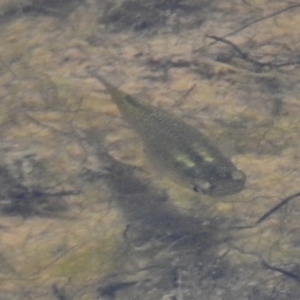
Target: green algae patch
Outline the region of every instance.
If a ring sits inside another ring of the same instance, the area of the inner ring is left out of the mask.
[[[2,287],[19,282],[27,282],[28,286],[35,285],[48,284],[59,278],[67,276],[71,277],[73,281],[85,284],[89,283],[94,280],[98,280],[109,272],[113,270],[116,251],[121,242],[120,237],[123,229],[119,216],[111,212],[106,209],[106,215],[103,211],[92,215],[85,210],[80,213],[80,218],[77,222],[71,221],[55,221],[38,219],[27,222],[21,227],[16,227],[14,230],[3,235],[1,240],[5,245],[2,250],[3,252],[0,257],[0,262],[3,268],[7,270],[4,274],[0,276],[0,286]],[[13,233],[14,239],[10,238]]]
[[[114,271],[114,257],[119,241],[113,236],[109,236],[107,233],[96,242],[88,243],[72,251],[52,267],[51,271],[45,272],[42,277],[54,278],[52,277],[71,276],[75,281],[79,281],[82,283],[87,283],[94,279],[98,280],[110,272]]]

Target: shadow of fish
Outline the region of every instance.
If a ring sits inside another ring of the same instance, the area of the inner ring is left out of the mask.
[[[167,174],[176,182],[181,183],[197,192],[201,192],[211,196],[224,196],[234,194],[243,190],[245,186],[246,179],[245,174],[241,171],[226,157],[219,150],[207,137],[197,130],[171,114],[147,103],[139,100],[121,91],[110,83],[93,69],[88,69],[88,73],[102,82],[107,89],[123,116],[127,121],[139,135],[143,142],[146,155],[156,168]]]
[[[82,174],[85,181],[97,185],[98,180],[104,180],[112,193],[111,199],[121,210],[128,223],[128,230],[126,230],[126,237],[135,244],[143,244],[152,239],[163,241],[167,243],[171,243],[176,242],[177,247],[185,247],[189,241],[189,247],[197,245],[197,251],[204,250],[212,244],[217,243],[216,238],[220,228],[219,223],[224,229],[224,220],[221,218],[216,219],[205,215],[196,217],[184,214],[169,200],[166,192],[162,190],[156,189],[144,178],[142,170],[136,167],[118,161],[109,154],[103,145],[102,139],[95,130],[90,130],[85,133],[86,142],[96,150],[95,153],[101,166],[100,171],[95,171],[87,169]]]

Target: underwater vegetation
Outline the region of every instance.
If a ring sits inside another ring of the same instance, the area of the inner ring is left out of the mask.
[[[0,126],[0,300],[42,299],[47,300],[111,300],[153,299],[191,300],[200,299],[299,300],[299,222],[300,150],[299,125],[299,4],[280,0],[228,1],[168,0],[164,1],[106,0],[53,1],[47,0],[1,0],[0,5],[0,97],[1,101]],[[107,86],[105,90],[92,74],[87,75],[87,65],[99,71]],[[145,164],[144,155],[158,169],[154,171]],[[121,89],[117,89],[109,83],[127,82]],[[118,97],[120,109],[111,100]]]
[[[172,14],[178,14],[181,16],[190,16],[193,12],[193,19],[189,22],[191,26],[196,26],[201,24],[205,19],[205,12],[210,8],[214,1],[201,0],[199,1],[191,0],[187,1],[179,0],[150,0],[146,1],[129,0],[125,1],[114,2],[110,1],[104,2],[103,13],[97,21],[106,25],[110,29],[117,31],[123,30],[146,31],[155,29],[166,24]]]

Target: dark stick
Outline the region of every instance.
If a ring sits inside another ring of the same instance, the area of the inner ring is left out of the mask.
[[[261,223],[265,220],[272,214],[278,210],[287,203],[295,198],[300,196],[300,192],[298,192],[294,194],[289,196],[283,200],[267,212],[256,221],[256,225]]]
[[[291,272],[281,268],[269,265],[267,262],[262,259],[261,258],[261,262],[264,267],[273,271],[279,272],[280,273],[298,282],[300,282],[300,280],[299,276]]]
[[[236,51],[242,59],[251,63],[261,68],[266,66],[272,68],[280,68],[286,66],[295,65],[300,64],[300,61],[293,61],[281,63],[276,63],[272,62],[262,63],[250,57],[249,58],[249,54],[243,51],[236,45],[232,42],[222,37],[220,37],[212,35],[207,35],[205,36],[215,40],[216,41],[222,42],[228,45]]]
[[[243,59],[250,62],[251,63],[260,67],[262,67],[270,64],[268,63],[260,63],[260,62],[249,57],[249,55],[241,50],[239,47],[232,42],[224,38],[215,36],[213,35],[205,35],[208,37],[217,41],[223,42],[224,43],[228,45],[234,49],[240,56]]]
[[[235,34],[239,32],[256,23],[260,22],[269,18],[271,18],[282,13],[291,9],[297,8],[300,7],[300,4],[296,4],[289,6],[285,8],[270,14],[266,16],[259,19],[253,21],[236,30],[229,33],[224,36],[223,37],[223,38],[234,35]]]

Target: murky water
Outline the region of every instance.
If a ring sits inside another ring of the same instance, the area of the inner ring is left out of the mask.
[[[1,101],[0,124],[0,299],[143,299],[147,300],[246,299],[299,299],[300,255],[298,232],[300,207],[296,196],[255,226],[256,221],[280,202],[299,192],[300,181],[299,170],[299,50],[299,4],[276,0],[236,1],[206,1],[184,0],[178,1],[136,0],[108,1],[85,0],[77,1],[0,1],[0,97]],[[206,196],[177,184],[154,168],[146,159],[140,138],[125,121],[101,84],[87,73],[87,68],[92,66],[127,92],[173,114],[200,130],[222,150],[247,177],[246,189],[233,195],[217,198]]]

